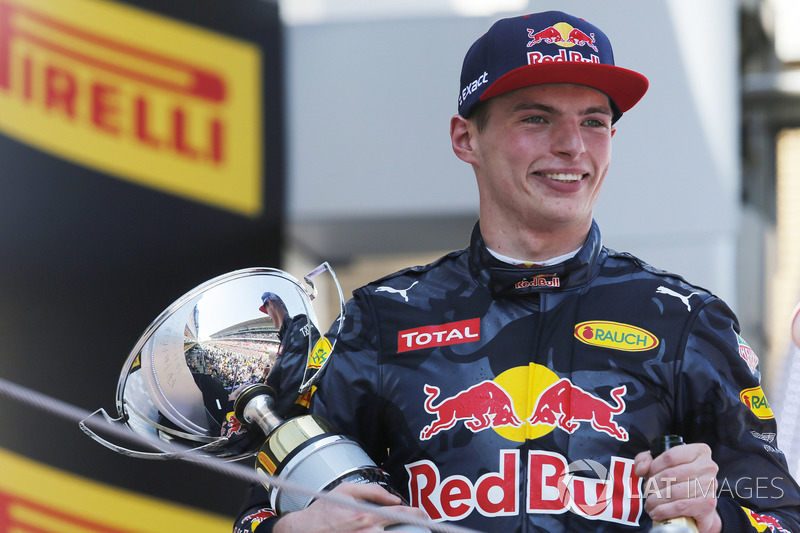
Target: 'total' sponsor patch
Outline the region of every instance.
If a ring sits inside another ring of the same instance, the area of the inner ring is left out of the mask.
[[[428,326],[404,330],[398,333],[398,353],[434,347],[473,342],[480,340],[480,318],[471,319],[438,325]]]

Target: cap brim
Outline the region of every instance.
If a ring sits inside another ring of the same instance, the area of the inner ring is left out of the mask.
[[[621,112],[628,111],[643,97],[649,86],[647,78],[634,71],[610,65],[594,63],[554,62],[543,64],[531,65],[520,67],[507,73],[494,82],[480,97],[480,101],[517,89],[529,86],[556,83],[570,83],[588,86],[604,92],[612,99]]]

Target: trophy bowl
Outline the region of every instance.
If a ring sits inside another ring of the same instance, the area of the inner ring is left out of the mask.
[[[101,409],[97,411],[111,421],[122,423],[136,435],[145,437],[150,443],[164,442],[191,449],[198,449],[226,460],[237,460],[254,454],[264,441],[263,433],[245,431],[235,416],[235,405],[238,394],[250,385],[264,383],[279,357],[293,357],[293,365],[302,369],[296,380],[296,394],[309,389],[335,343],[335,334],[321,335],[317,316],[311,302],[317,293],[312,279],[325,271],[330,273],[339,292],[340,310],[344,307],[340,288],[331,268],[325,263],[305,277],[305,286],[289,274],[279,269],[257,267],[234,271],[214,278],[189,291],[164,310],[143,333],[125,361],[117,386],[116,403],[118,418],[113,419]],[[122,454],[149,459],[173,459],[174,447],[155,445],[156,451],[128,449],[101,437],[82,423],[81,428],[98,442]]]

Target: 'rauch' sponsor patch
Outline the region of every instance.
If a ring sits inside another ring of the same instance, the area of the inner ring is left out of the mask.
[[[655,348],[659,343],[658,337],[641,328],[631,325],[608,321],[588,321],[575,325],[574,336],[582,342],[589,345],[609,348],[626,351],[645,351]]]

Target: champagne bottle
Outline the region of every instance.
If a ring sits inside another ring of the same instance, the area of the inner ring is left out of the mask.
[[[698,529],[695,521],[689,517],[677,517],[657,522],[655,520],[650,533],[698,533]],[[678,435],[666,435],[656,438],[651,444],[651,455],[655,458],[662,453],[673,447],[684,444],[682,437]]]

